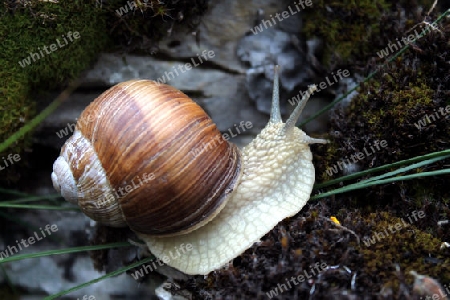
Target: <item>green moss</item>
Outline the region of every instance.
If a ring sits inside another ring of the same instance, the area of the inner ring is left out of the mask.
[[[386,140],[388,144],[388,150],[377,153],[378,165],[389,163],[408,158],[450,148],[450,129],[445,118],[446,92],[440,86],[447,86],[449,79],[444,75],[447,71],[445,67],[433,67],[434,64],[442,64],[441,59],[450,58],[450,47],[441,51],[435,51],[434,47],[428,48],[427,55],[419,55],[413,52],[406,53],[407,57],[403,62],[388,65],[373,81],[377,81],[377,85],[371,85],[372,81],[364,86],[347,111],[345,118],[345,124],[339,119],[333,120],[334,129],[344,132],[352,137],[354,147],[360,151],[369,145],[367,141]],[[431,67],[436,71],[431,74],[425,71]],[[445,45],[441,42],[429,40],[431,44],[435,43]],[[369,167],[368,162],[363,162],[364,167]],[[342,154],[347,155],[352,154],[347,152]],[[429,60],[428,55],[434,59]]]
[[[381,17],[390,9],[390,4],[386,1],[382,0],[372,1],[368,0],[354,1],[350,0],[338,1],[330,1],[321,0],[313,2],[315,8],[305,13],[305,19],[303,31],[307,37],[322,37],[325,46],[323,61],[325,65],[344,64],[373,51],[374,42],[373,36],[378,36],[382,27]]]
[[[450,59],[450,45],[447,37],[450,33],[449,21],[445,21],[442,25],[442,34],[432,31],[417,41],[414,46],[403,53],[401,57],[383,66],[373,78],[362,85],[358,94],[345,110],[337,112],[333,118],[330,132],[334,137],[332,143],[319,147],[316,156],[316,161],[322,161],[316,167],[320,182],[328,179],[325,175],[327,167],[334,165],[340,160],[370,147],[377,140],[386,140],[388,146],[367,158],[357,162],[362,170],[450,148],[450,128],[447,114],[445,110],[448,104],[448,91],[445,87],[450,86],[447,63]],[[424,185],[427,192],[439,191],[436,195],[436,199],[447,198],[445,191],[445,181],[437,180],[433,177],[423,178],[423,184],[418,185],[416,180],[409,182],[406,189],[412,198],[418,191]],[[445,163],[440,162],[427,167],[427,171],[444,168]],[[372,72],[374,67],[369,64],[366,70],[367,74]],[[417,23],[423,17],[417,16]],[[417,27],[419,31],[424,28]]]
[[[0,59],[0,64],[2,67],[0,70],[0,78],[2,78],[0,85],[0,141],[4,141],[13,133],[20,129],[31,118],[34,113],[34,102],[30,99],[29,94],[30,90],[27,81],[27,77],[19,66],[10,63],[10,62]],[[22,154],[23,150],[29,147],[31,142],[28,136],[19,140],[4,152],[0,152],[0,166],[6,169],[0,170],[0,182],[11,182],[17,180],[19,177],[18,167],[24,162],[20,161],[6,168],[2,158],[10,154]]]
[[[1,58],[19,66],[22,62],[23,72],[27,75],[29,84],[35,88],[44,89],[56,87],[79,75],[84,70],[95,60],[100,50],[104,49],[108,40],[106,22],[101,10],[90,1],[60,1],[56,3],[48,1],[33,1],[25,8],[20,6],[14,10],[0,11],[2,15],[0,22],[0,36],[3,46]],[[70,33],[74,34],[77,31],[80,38],[69,38]],[[56,49],[52,50],[51,45]]]
[[[368,242],[367,238],[371,238],[376,241],[368,246],[364,243],[359,244],[360,250],[364,257],[365,265],[365,269],[367,273],[378,273],[380,282],[386,281],[399,282],[394,268],[397,264],[403,272],[407,274],[411,271],[437,278],[442,282],[448,282],[450,279],[450,260],[440,248],[442,241],[423,231],[417,228],[414,224],[420,221],[420,216],[409,214],[403,217],[403,219],[395,217],[386,212],[368,214],[365,222],[371,226],[372,230],[364,232],[366,236],[365,241]],[[412,277],[409,277],[408,283],[412,283]],[[401,229],[396,230],[395,226],[400,226]],[[423,217],[427,217],[423,211]],[[398,284],[394,286],[398,289]]]
[[[58,1],[58,2],[34,0],[30,1],[5,4],[0,7],[0,39],[3,43],[0,58],[2,84],[0,84],[0,105],[2,112],[0,123],[0,141],[4,141],[33,117],[35,96],[39,93],[65,84],[68,80],[78,77],[82,71],[89,67],[97,57],[98,53],[107,45],[109,40],[106,23],[103,13],[92,1]],[[16,168],[25,162],[24,150],[31,143],[28,135],[1,153],[0,157],[10,154],[19,154],[22,158],[20,162],[2,171],[1,180],[10,181],[19,177]],[[68,37],[72,32],[72,40]]]
[[[417,122],[417,117],[421,116],[420,112],[425,112],[436,107],[432,101],[434,91],[422,82],[423,78],[417,76],[418,81],[409,81],[408,86],[399,88],[399,84],[391,84],[389,77],[384,83],[383,89],[378,89],[379,93],[374,97],[371,95],[365,94],[360,96],[360,101],[353,102],[351,110],[356,111],[356,105],[364,105],[373,106],[372,102],[378,102],[376,111],[372,109],[362,111],[362,116],[371,126],[372,130],[377,130],[382,131],[388,123],[398,128],[402,128],[406,125],[410,130],[409,126]],[[402,72],[393,75],[402,76]],[[402,78],[396,78],[397,81]],[[384,135],[378,135],[381,137]],[[389,89],[386,88],[388,85]]]
[[[336,157],[339,157],[339,150],[337,146],[338,144],[334,142],[335,138],[331,136],[330,143],[325,146],[321,145],[312,145],[313,154],[315,152],[313,164],[318,172],[316,172],[316,176],[317,182],[325,182],[334,178],[335,174],[330,175],[325,170],[332,170],[336,162]]]
[[[389,42],[395,43],[397,38],[402,37],[401,32],[413,26],[421,21],[414,20],[414,17],[432,8],[433,0],[402,1],[382,0],[371,1],[367,0],[355,0],[333,1],[320,0],[313,2],[314,9],[305,11],[302,31],[307,38],[322,37],[324,45],[321,61],[325,66],[333,68],[338,65],[350,65],[357,66],[364,65],[369,58],[375,56],[375,52],[385,48]],[[434,8],[434,16],[435,14],[438,8]]]

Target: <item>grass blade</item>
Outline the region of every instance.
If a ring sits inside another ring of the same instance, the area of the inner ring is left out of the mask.
[[[35,202],[45,200],[52,200],[56,199],[61,198],[61,195],[55,194],[51,195],[39,196],[31,196],[31,195],[26,197],[10,200],[2,201],[1,204],[14,204],[30,202]]]
[[[70,248],[53,250],[45,251],[37,253],[31,253],[15,255],[10,257],[0,258],[0,264],[21,260],[25,259],[34,258],[53,255],[57,255],[71,253],[83,252],[95,250],[107,249],[111,248],[128,247],[133,245],[127,242],[117,242],[119,243],[114,243],[102,245],[74,247]]]
[[[442,159],[449,157],[450,153],[450,149],[431,153],[425,155],[412,158],[381,166],[363,171],[356,173],[340,177],[314,186],[314,189],[319,189],[331,185],[345,181],[361,177],[369,174],[399,166],[414,162],[421,161],[437,157],[446,156]]]
[[[47,205],[34,205],[22,204],[0,203],[0,207],[10,208],[27,209],[35,209],[54,210],[62,210],[60,211],[71,210],[76,211],[80,210],[79,207],[66,207]]]
[[[69,96],[80,84],[80,80],[75,80],[74,82],[70,83],[68,87],[49,105],[41,112],[16,132],[7,138],[4,142],[0,144],[0,153],[2,152],[15,142],[24,136],[28,132],[38,125],[54,111],[60,104],[66,100]]]
[[[379,180],[360,182],[353,184],[327,192],[316,195],[310,198],[311,200],[323,198],[329,196],[346,192],[358,189],[366,188],[370,186],[389,183],[397,181],[404,181],[422,177],[435,176],[446,174],[450,174],[450,168],[441,170],[426,172],[395,177]]]

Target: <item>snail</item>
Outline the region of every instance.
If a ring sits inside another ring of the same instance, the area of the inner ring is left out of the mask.
[[[190,244],[192,250],[175,259],[167,261],[168,265],[188,274],[206,274],[225,265],[258,241],[280,221],[299,212],[309,199],[315,179],[315,174],[309,143],[327,143],[326,140],[312,138],[295,126],[300,114],[315,86],[311,86],[286,122],[282,121],[279,106],[278,70],[276,66],[275,71],[271,113],[269,122],[253,141],[241,151],[233,144],[223,139],[218,129],[203,109],[182,92],[170,86],[149,80],[131,80],[115,85],[95,99],[82,113],[72,136],[67,140],[54,164],[51,176],[54,187],[67,201],[77,204],[86,215],[103,224],[115,227],[127,226],[145,242],[151,252],[159,259],[178,246]],[[93,122],[79,122],[88,118]],[[200,146],[202,151],[191,151]]]

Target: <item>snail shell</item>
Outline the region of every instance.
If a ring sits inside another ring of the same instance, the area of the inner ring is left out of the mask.
[[[120,227],[128,225],[133,231],[153,235],[163,236],[187,233],[206,223],[222,209],[236,185],[241,174],[241,162],[239,149],[235,145],[223,141],[221,135],[216,126],[203,110],[185,94],[167,85],[158,84],[148,80],[131,80],[114,86],[96,99],[82,113],[79,120],[86,120],[95,115],[93,122],[78,122],[73,135],[62,148],[60,157],[55,162],[52,177],[54,186],[67,200],[79,205],[83,212],[93,219],[107,225]],[[189,152],[194,148],[211,140],[221,141],[214,147],[205,148],[194,156]],[[150,174],[154,179],[150,181]]]
[[[294,125],[314,88],[310,88],[284,124],[279,111],[278,74],[276,70],[270,121],[257,137],[240,152],[234,145],[223,140],[215,125],[197,105],[185,95],[172,87],[146,80],[133,80],[116,85],[97,98],[83,113],[80,120],[87,114],[95,114],[95,121],[85,125],[78,122],[75,133],[62,148],[61,155],[55,162],[52,177],[55,188],[69,201],[77,203],[88,216],[105,224],[116,226],[128,225],[145,242],[152,253],[159,259],[180,246],[190,244],[193,251],[183,253],[179,258],[167,261],[168,265],[188,274],[206,274],[224,265],[247,249],[273,228],[278,222],[299,212],[308,200],[314,183],[315,175],[309,143],[326,143],[326,140],[311,138]],[[117,197],[113,191],[125,186],[137,178],[142,181],[146,173],[155,176],[148,184],[142,184],[122,197]],[[105,206],[96,205],[100,198],[114,199]],[[193,156],[191,151],[199,147],[203,150]]]

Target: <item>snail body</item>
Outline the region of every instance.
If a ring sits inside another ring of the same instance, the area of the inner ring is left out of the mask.
[[[161,258],[184,243],[192,245],[191,250],[178,259],[170,260],[167,264],[187,274],[206,274],[222,266],[239,255],[268,232],[280,221],[299,212],[309,198],[314,183],[315,175],[309,143],[326,143],[323,139],[313,139],[294,126],[314,86],[305,95],[285,124],[281,119],[278,100],[278,75],[276,71],[275,76],[271,118],[267,125],[255,139],[241,151],[234,145],[224,140],[215,125],[203,110],[183,93],[167,85],[148,80],[132,80],[118,84],[101,95],[84,110],[80,118],[87,114],[96,116],[92,123],[78,123],[72,137],[68,139],[53,167],[52,180],[54,186],[66,200],[78,204],[84,213],[102,224],[119,227],[128,226],[146,243],[149,249],[156,257]],[[132,181],[135,187],[118,196],[117,189],[127,187]],[[144,175],[152,174],[152,180],[144,181]],[[202,150],[191,155],[200,144]]]

